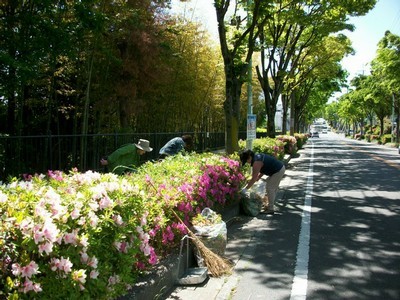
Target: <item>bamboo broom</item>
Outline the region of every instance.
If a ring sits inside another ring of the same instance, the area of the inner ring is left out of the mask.
[[[215,277],[220,277],[227,274],[231,274],[233,266],[233,263],[227,259],[219,256],[204,245],[204,244],[184,223],[176,213],[176,212],[172,210],[175,217],[184,225],[188,232],[188,234],[191,239],[202,257],[210,275],[210,276]]]
[[[221,257],[209,249],[204,244],[187,226],[176,213],[172,208],[171,211],[180,223],[185,227],[187,231],[189,236],[193,242],[203,259],[208,271],[209,275],[213,277],[220,277],[226,274],[231,274],[232,270],[234,264],[226,258]],[[150,182],[147,183],[155,190],[157,194],[157,190],[154,185]]]

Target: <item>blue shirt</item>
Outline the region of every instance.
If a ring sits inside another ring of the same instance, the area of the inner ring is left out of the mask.
[[[159,153],[161,155],[174,155],[178,153],[184,149],[185,143],[181,137],[176,137],[167,142],[160,150]]]
[[[254,155],[254,160],[253,158],[252,164],[252,166],[255,161],[259,161],[263,162],[263,165],[260,171],[260,173],[270,176],[280,171],[284,165],[281,161],[270,155],[266,154],[260,154],[258,153]]]

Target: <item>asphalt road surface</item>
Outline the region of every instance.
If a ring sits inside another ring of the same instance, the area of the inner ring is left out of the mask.
[[[232,299],[385,299],[400,300],[400,157],[398,150],[344,138],[333,133],[329,133],[310,139],[298,160],[294,160],[286,175],[287,186],[280,202],[280,214],[272,217],[267,227],[256,233],[258,243],[250,254],[251,268],[245,267],[237,272],[241,273],[239,282],[232,295]]]
[[[292,158],[282,181],[276,204],[278,211],[274,216],[261,215],[246,218],[237,224],[233,224],[228,227],[228,244],[225,255],[235,261],[234,274],[225,278],[212,278],[200,286],[188,287],[178,287],[168,296],[167,300],[252,300],[256,299],[275,300],[343,300],[400,300],[400,155],[396,149],[348,139],[334,133],[321,134],[319,138],[310,138],[298,158]]]

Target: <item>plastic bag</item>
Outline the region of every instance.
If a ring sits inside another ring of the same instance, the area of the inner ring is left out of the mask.
[[[218,214],[209,208],[204,208],[201,214],[202,219],[204,219],[206,225],[193,225],[194,232],[207,248],[219,255],[224,255],[227,243],[227,229],[226,224],[221,218]],[[195,248],[195,254],[199,267],[205,267],[203,259]]]
[[[255,217],[259,214],[262,208],[264,191],[262,193],[263,189],[265,192],[265,183],[263,182],[256,182],[251,189],[246,192],[242,193],[241,194],[242,198],[241,199],[241,206],[243,210],[243,212],[247,215]]]

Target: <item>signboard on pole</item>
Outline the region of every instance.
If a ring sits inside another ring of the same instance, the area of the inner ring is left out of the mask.
[[[256,139],[256,115],[252,114],[248,114],[247,119],[247,140],[252,140]]]

